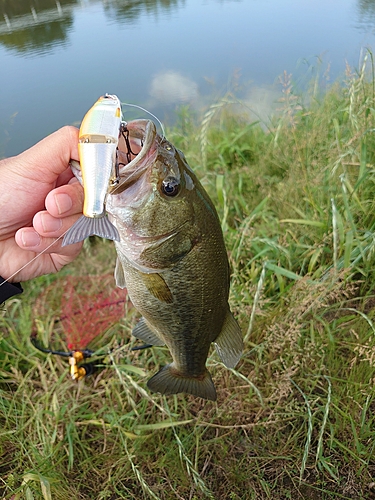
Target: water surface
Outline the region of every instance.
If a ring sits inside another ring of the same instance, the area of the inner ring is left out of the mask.
[[[279,95],[278,76],[287,71],[298,83],[320,73],[322,82],[331,82],[344,72],[346,62],[358,68],[361,48],[375,46],[375,1],[364,0],[98,0],[5,0],[0,5],[0,156],[15,155],[63,124],[79,124],[83,116],[99,96],[106,92],[117,94],[122,101],[138,104],[149,109],[163,120],[171,122],[179,105],[189,105],[198,110],[217,95],[223,94],[234,80],[244,86],[241,95],[256,112],[265,115],[271,111]],[[125,110],[127,118],[136,117]]]

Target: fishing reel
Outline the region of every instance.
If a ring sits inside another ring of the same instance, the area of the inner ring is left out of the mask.
[[[35,348],[42,352],[59,356],[69,358],[70,372],[71,379],[76,381],[81,380],[86,376],[92,375],[94,373],[98,370],[99,366],[98,360],[94,362],[79,364],[84,360],[91,357],[94,352],[88,349],[81,350],[63,351],[59,351],[41,346],[35,336],[31,336],[30,340]]]
[[[44,347],[40,344],[35,336],[31,336],[30,340],[35,348],[44,353],[56,355],[62,357],[69,358],[70,372],[71,379],[75,381],[81,380],[85,377],[97,372],[99,368],[103,366],[104,357],[92,362],[80,364],[84,360],[91,357],[95,352],[89,349],[65,351],[59,351]],[[133,351],[139,351],[153,346],[150,344],[144,344],[139,346],[135,346],[130,349]]]

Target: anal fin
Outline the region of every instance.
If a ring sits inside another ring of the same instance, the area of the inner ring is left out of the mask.
[[[214,342],[217,353],[224,364],[229,368],[234,368],[240,359],[243,351],[243,339],[241,329],[228,308],[228,310],[221,332]]]

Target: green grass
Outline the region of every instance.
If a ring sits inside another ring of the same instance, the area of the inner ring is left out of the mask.
[[[104,370],[76,384],[69,379],[65,360],[36,352],[29,339],[37,315],[40,333],[46,338],[53,332],[53,293],[42,310],[38,296],[48,287],[61,287],[66,275],[105,274],[113,270],[115,259],[113,245],[103,242],[88,244],[78,260],[58,276],[43,277],[25,284],[25,294],[8,301],[0,322],[0,497],[8,499],[192,499],[332,499],[375,498],[375,394],[373,388],[375,380],[375,230],[375,101],[372,56],[369,52],[357,73],[347,68],[345,78],[319,95],[316,88],[302,96],[295,95],[289,76],[284,74],[279,114],[265,124],[245,113],[238,114],[239,103],[231,93],[212,105],[198,122],[188,110],[181,110],[179,124],[166,134],[182,150],[214,200],[220,214],[232,269],[231,306],[245,334],[245,353],[235,370],[227,370],[213,353],[208,362],[219,395],[216,403],[184,395],[165,397],[149,393],[145,381],[170,358],[164,347],[132,352],[130,332],[138,314],[130,308],[121,321],[95,342],[102,352],[115,347]]]

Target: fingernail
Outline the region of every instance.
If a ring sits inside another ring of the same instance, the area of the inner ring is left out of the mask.
[[[24,247],[34,247],[39,245],[41,241],[41,239],[38,233],[30,231],[26,231],[22,232],[22,242]]]
[[[64,193],[60,193],[62,194],[58,194],[54,195],[56,206],[57,204],[58,212],[60,215],[66,212],[72,208],[72,201],[69,195],[68,195]]]
[[[43,228],[45,232],[54,232],[59,230],[62,226],[62,220],[60,219],[51,217],[49,214],[41,214],[41,220]]]

